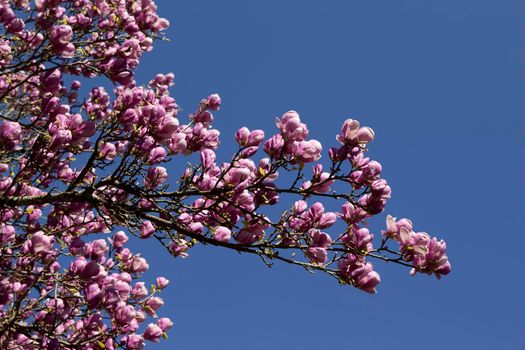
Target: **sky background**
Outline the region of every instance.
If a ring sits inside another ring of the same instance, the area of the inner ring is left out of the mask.
[[[525,65],[525,2],[520,0],[330,1],[183,1],[157,0],[160,14],[170,20],[169,42],[157,42],[154,52],[145,56],[138,72],[138,80],[145,83],[156,73],[175,72],[177,85],[171,91],[183,109],[182,120],[210,93],[219,92],[224,102],[214,124],[222,133],[219,160],[226,160],[234,150],[233,133],[241,126],[264,129],[269,136],[276,132],[274,118],[293,108],[310,127],[310,137],[322,141],[327,151],[345,118],[355,118],[376,131],[376,139],[370,146],[369,156],[381,162],[394,194],[383,214],[369,225],[378,236],[386,215],[411,218],[416,228],[446,240],[454,271],[440,281],[424,274],[412,278],[403,267],[374,263],[382,278],[377,295],[370,295],[352,288],[339,286],[336,281],[320,274],[312,275],[298,268],[280,264],[269,270],[258,258],[211,247],[194,247],[187,259],[173,259],[150,242],[138,242],[150,264],[150,275],[164,274],[172,281],[163,296],[167,304],[162,315],[170,316],[175,323],[168,340],[151,349],[408,349],[525,349],[524,211],[525,179]]]

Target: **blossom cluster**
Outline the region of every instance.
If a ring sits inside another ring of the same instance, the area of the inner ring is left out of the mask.
[[[381,277],[370,261],[376,259],[411,267],[411,273],[435,274],[438,278],[451,272],[444,242],[423,232],[414,232],[410,220],[387,217],[387,229],[375,241],[367,220],[384,211],[392,192],[379,163],[365,155],[375,136],[372,128],[362,127],[356,119],[346,119],[336,137],[338,144],[326,150],[320,142],[310,137],[310,131],[297,111],[288,111],[276,120],[276,132],[268,137],[264,131],[240,127],[233,137],[238,147],[228,161],[219,163],[220,132],[213,127],[214,114],[221,109],[222,99],[216,92],[201,100],[194,113],[184,117],[170,90],[175,78],[172,73],[156,75],[147,85],[138,85],[133,71],[170,23],[157,15],[157,8],[153,0],[35,0],[0,0],[0,347],[14,349],[142,349],[147,342],[157,342],[166,337],[172,321],[157,314],[164,302],[158,295],[169,283],[162,275],[148,290],[143,275],[150,268],[145,258],[126,247],[129,239],[153,239],[172,256],[186,257],[197,244],[217,246],[259,256],[268,266],[280,261],[323,272],[368,293],[375,293]],[[83,82],[94,77],[104,78],[113,85],[83,89]],[[174,158],[196,160],[181,170],[172,166]],[[339,201],[339,211],[330,211],[326,201]],[[280,216],[272,217],[266,207],[280,208]],[[291,203],[282,199],[295,196]]]
[[[125,245],[129,237],[121,230],[109,239],[109,246],[106,239],[97,239],[86,242],[78,235],[67,233],[59,236],[47,234],[36,227],[25,234],[17,234],[17,228],[8,224],[2,224],[0,241],[2,248],[0,258],[3,273],[0,278],[0,315],[3,327],[9,326],[0,336],[0,343],[11,349],[59,348],[65,344],[75,344],[87,349],[115,349],[125,345],[128,349],[141,349],[146,339],[157,343],[173,324],[169,318],[158,318],[156,312],[165,304],[157,294],[168,285],[169,280],[159,276],[150,291],[139,278],[149,267],[147,261],[138,254],[133,254]],[[140,325],[146,323],[149,317],[156,317],[156,322],[150,322],[143,332],[138,333]],[[69,265],[63,265],[68,261],[59,257],[69,257]]]

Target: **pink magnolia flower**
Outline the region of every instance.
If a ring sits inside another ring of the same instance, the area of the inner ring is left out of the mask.
[[[351,284],[360,289],[372,294],[376,292],[376,287],[380,281],[380,277],[378,273],[373,270],[373,265],[370,263],[360,259],[352,253],[348,253],[345,259],[342,259],[338,261],[339,275],[343,281]]]
[[[130,272],[135,273],[141,273],[146,271],[149,269],[149,265],[145,259],[139,256],[135,256],[132,260]]]
[[[159,142],[164,144],[168,143],[171,138],[176,131],[179,127],[179,123],[178,119],[170,115],[165,115],[167,116],[162,117],[156,126],[155,130],[155,134],[158,138]]]
[[[368,127],[360,127],[360,123],[358,121],[351,119],[347,119],[343,124],[341,131],[341,133],[337,136],[337,140],[343,144],[349,146],[365,145],[373,141],[374,137],[374,133],[372,129]]]
[[[3,121],[0,127],[0,143],[6,148],[10,150],[14,148],[18,144],[22,141],[22,128],[18,122],[8,121]]]
[[[37,231],[32,235],[31,240],[31,248],[32,252],[37,253],[50,253],[53,248],[54,241],[54,237],[52,236],[45,235],[42,231]]]
[[[273,159],[278,159],[281,157],[285,143],[283,137],[279,134],[273,136],[268,140],[264,143],[264,147],[263,148],[266,153]]]
[[[110,241],[113,245],[113,246],[117,248],[121,248],[128,240],[129,239],[127,235],[122,231],[118,231],[112,238]]]
[[[92,248],[91,252],[92,258],[97,259],[101,258],[104,255],[108,252],[109,248],[106,243],[107,242],[103,239],[97,239],[92,242]]]
[[[61,81],[62,72],[58,69],[53,69],[55,70],[48,70],[41,75],[40,78],[40,83],[42,84],[42,88],[45,90],[53,93],[58,91]]]
[[[152,221],[147,220],[145,221],[144,221],[140,227],[140,237],[143,238],[148,238],[152,236],[155,232],[155,228],[151,222]]]
[[[137,334],[130,334],[127,338],[126,345],[128,349],[133,350],[142,350],[145,346],[143,337]]]
[[[133,298],[138,299],[142,298],[148,295],[148,290],[146,287],[144,282],[140,281],[135,283],[131,290],[131,294]]]
[[[207,104],[209,109],[215,111],[219,110],[221,105],[222,101],[219,95],[217,94],[213,94],[207,97]]]
[[[154,148],[149,152],[147,160],[148,164],[156,164],[161,162],[165,159],[166,155],[166,151],[163,147],[159,146]]]
[[[401,228],[405,228],[408,232],[412,231],[413,227],[412,222],[408,219],[404,218],[396,222],[396,218],[388,214],[386,221],[386,226],[387,230],[382,232],[382,234],[392,238],[397,241],[401,240],[400,239],[399,235]]]
[[[9,22],[6,26],[6,29],[7,33],[12,34],[14,34],[19,33],[23,31],[25,27],[25,24],[23,20],[19,18],[15,18]]]
[[[321,158],[322,146],[317,140],[311,140],[305,141],[294,142],[293,151],[293,156],[292,158],[295,163],[307,163],[319,160]]]
[[[356,253],[362,254],[366,254],[371,251],[373,247],[372,243],[374,235],[370,233],[366,227],[362,228],[355,226],[351,226],[351,228],[342,236],[341,240],[349,247],[356,251]]]
[[[102,147],[99,153],[100,157],[105,159],[108,160],[113,160],[117,154],[116,146],[112,143],[108,142],[106,142]]]
[[[158,166],[156,167],[150,167],[148,170],[147,176],[144,180],[145,187],[148,188],[154,188],[160,185],[166,181],[168,177],[167,169],[164,167]]]
[[[308,235],[310,236],[311,240],[309,247],[306,251],[306,255],[312,263],[318,264],[322,264],[326,262],[327,258],[327,248],[329,248],[332,243],[331,237],[327,234],[316,229],[312,229],[308,231]]]
[[[215,229],[213,238],[218,241],[223,242],[228,242],[231,238],[231,230],[226,227],[222,226],[220,226]]]
[[[144,311],[154,317],[156,317],[156,313],[154,313],[164,305],[164,301],[159,297],[152,297],[148,299],[144,302],[145,307]]]
[[[338,216],[345,221],[348,225],[355,224],[367,217],[368,213],[364,209],[349,202],[345,202],[341,208],[341,213],[337,213]]]
[[[414,254],[413,264],[414,268],[410,273],[415,275],[416,269],[425,272],[429,274],[434,273],[439,280],[442,275],[447,275],[451,270],[451,265],[446,254],[446,244],[443,240],[439,241],[434,236],[428,243],[426,253],[422,254]]]
[[[138,59],[141,57],[142,51],[139,40],[135,38],[131,38],[122,43],[118,51],[119,55],[120,55],[125,58],[130,59]]]
[[[143,336],[145,340],[148,340],[154,342],[159,342],[163,332],[161,328],[158,325],[151,323],[147,326]]]
[[[210,127],[210,126],[214,119],[213,114],[206,110],[201,112],[192,118],[195,123],[200,123],[205,127]]]
[[[163,332],[165,332],[170,329],[173,325],[173,323],[169,318],[163,317],[164,318],[159,318],[157,321],[157,325],[160,327]]]
[[[89,279],[93,279],[100,276],[104,274],[104,270],[102,266],[98,263],[94,261],[89,261],[81,268],[80,275],[83,278],[89,280]]]
[[[307,181],[302,184],[303,189],[311,191],[315,193],[326,193],[330,191],[331,187],[335,182],[335,180],[331,179],[330,180],[330,175],[328,172],[324,172],[319,175],[318,179],[316,179],[312,181]]]
[[[205,149],[200,152],[200,156],[201,162],[203,166],[203,169],[207,170],[214,166],[216,160],[216,156],[214,151],[209,149]]]
[[[292,110],[287,112],[282,116],[281,120],[276,119],[276,124],[278,128],[279,128],[284,139],[291,142],[296,141],[302,141],[306,139],[309,132],[307,126],[303,123],[300,120],[299,114],[295,111]]]
[[[163,289],[169,284],[169,280],[164,277],[160,276],[162,277],[157,277],[156,282],[157,288],[159,289]]]
[[[179,132],[172,135],[169,145],[169,149],[171,153],[176,154],[182,153],[186,153],[187,149],[187,147],[186,134],[182,133]]]
[[[323,264],[327,261],[328,257],[328,254],[326,249],[321,247],[308,247],[306,251],[306,255],[307,257],[312,263],[317,264]]]
[[[241,127],[235,134],[235,138],[237,143],[241,146],[246,146],[248,142],[248,138],[250,134],[250,130],[246,127]]]
[[[251,147],[258,147],[263,141],[265,136],[264,131],[260,130],[254,130],[249,133],[246,143],[246,146]]]
[[[65,58],[70,58],[74,56],[75,46],[71,42],[73,36],[73,32],[72,28],[68,25],[63,24],[53,27],[50,34],[50,38],[51,44],[53,48],[54,53]]]
[[[254,242],[258,241],[263,238],[264,232],[262,231],[252,231],[245,229],[241,229],[235,236],[235,240],[242,244],[250,244]]]

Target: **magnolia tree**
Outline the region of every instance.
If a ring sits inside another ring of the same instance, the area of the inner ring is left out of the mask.
[[[169,281],[159,276],[153,286],[147,286],[141,277],[149,266],[145,259],[125,246],[129,239],[154,239],[174,257],[185,257],[195,244],[221,247],[259,256],[267,265],[281,261],[335,277],[340,282],[374,294],[381,278],[372,265],[374,259],[410,267],[410,273],[434,274],[438,278],[451,272],[444,242],[414,229],[411,220],[386,216],[386,227],[375,240],[365,222],[383,211],[392,191],[381,176],[382,165],[364,155],[375,134],[352,119],[345,120],[334,144],[325,154],[325,166],[318,162],[324,150],[320,142],[309,138],[309,130],[294,110],[276,120],[277,130],[271,135],[241,127],[234,136],[239,148],[226,163],[216,163],[220,132],[212,127],[213,112],[220,110],[221,100],[217,93],[201,101],[194,113],[183,117],[168,87],[173,84],[173,74],[158,75],[145,86],[137,84],[133,73],[141,57],[168,26],[168,20],[158,17],[153,0],[15,0],[0,0],[0,347],[12,349],[141,349],[148,342],[160,342],[172,325],[171,319],[156,315],[165,302],[159,296]],[[167,170],[170,160],[195,154],[195,164]],[[82,92],[81,80],[105,77],[108,84]],[[326,211],[324,204],[338,200],[338,212]]]

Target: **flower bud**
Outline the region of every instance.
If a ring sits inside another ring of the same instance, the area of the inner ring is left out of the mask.
[[[220,109],[221,103],[222,102],[220,96],[217,94],[213,94],[209,96],[208,95],[207,102],[208,108],[211,110],[216,111]]]
[[[163,332],[161,328],[158,325],[150,323],[147,327],[144,333],[144,339],[154,342],[159,342]]]
[[[173,323],[169,318],[163,317],[164,318],[159,318],[157,321],[157,325],[165,332],[170,329],[173,325]]]
[[[144,238],[148,238],[152,236],[154,234],[155,230],[154,226],[152,225],[151,221],[147,220],[145,221],[144,221],[140,227],[140,237],[144,239]]]
[[[228,242],[231,238],[231,230],[226,227],[222,226],[220,226],[216,228],[213,238],[218,241],[223,242]]]
[[[156,281],[157,287],[158,289],[162,289],[166,287],[169,283],[169,280],[164,277],[160,276],[161,277],[157,277]]]

